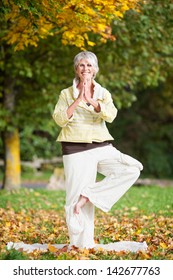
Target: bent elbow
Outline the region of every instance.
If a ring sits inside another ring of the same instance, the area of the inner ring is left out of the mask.
[[[117,116],[118,110],[115,108],[111,113],[108,117],[107,115],[106,121],[109,123],[112,123],[116,117]]]
[[[64,121],[63,117],[62,119],[61,116],[59,114],[55,113],[54,113],[53,112],[52,117],[57,125],[61,127],[65,127],[67,123],[68,122]]]

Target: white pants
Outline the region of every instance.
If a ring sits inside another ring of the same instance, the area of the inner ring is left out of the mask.
[[[63,156],[64,169],[66,185],[66,204],[65,208],[66,212],[66,218],[70,240],[70,245],[75,245],[76,247],[91,248],[95,246],[94,239],[94,205],[106,212],[110,210],[114,203],[118,201],[128,189],[132,186],[139,176],[143,167],[141,163],[135,159],[122,153],[110,144],[110,145],[85,151]],[[80,210],[80,214],[74,214],[74,206],[78,201],[81,194],[89,198],[89,201]],[[96,182],[97,171],[106,177],[101,182]]]

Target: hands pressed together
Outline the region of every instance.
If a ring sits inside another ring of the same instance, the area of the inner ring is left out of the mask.
[[[88,103],[93,106],[96,112],[99,112],[100,110],[100,106],[98,102],[99,101],[97,101],[92,98],[93,94],[93,85],[89,79],[85,78],[81,85],[80,93],[79,94],[78,99],[81,101],[82,100],[87,103]]]
[[[78,88],[79,90],[79,95],[77,99],[68,107],[67,112],[68,118],[71,118],[74,112],[74,111],[81,101],[85,101],[83,102],[88,103],[90,104],[87,104],[93,106],[95,111],[98,112],[101,110],[99,102],[97,101],[92,98],[93,94],[93,85],[89,79],[85,78],[80,84]]]

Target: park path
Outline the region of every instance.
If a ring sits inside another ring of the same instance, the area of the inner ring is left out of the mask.
[[[173,187],[173,180],[163,179],[154,179],[147,178],[143,179],[138,179],[136,183],[135,184],[136,186],[140,186],[147,185],[145,186],[153,185],[161,187]],[[42,181],[43,180],[37,181],[39,180],[34,181],[24,180],[22,183],[22,187],[29,188],[37,189],[38,188],[42,188],[46,189],[49,183],[49,180],[45,181],[46,180]],[[63,187],[60,188],[58,182],[57,187],[55,183],[55,187],[52,189],[63,189]],[[2,187],[2,182],[0,182],[0,190]]]

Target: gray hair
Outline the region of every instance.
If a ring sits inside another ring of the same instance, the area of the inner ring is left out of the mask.
[[[74,67],[75,73],[81,59],[87,59],[93,67],[95,71],[93,79],[94,77],[95,79],[97,72],[98,74],[99,69],[97,56],[93,53],[89,51],[83,51],[79,53],[74,57]],[[77,74],[76,73],[76,78],[78,78]]]

